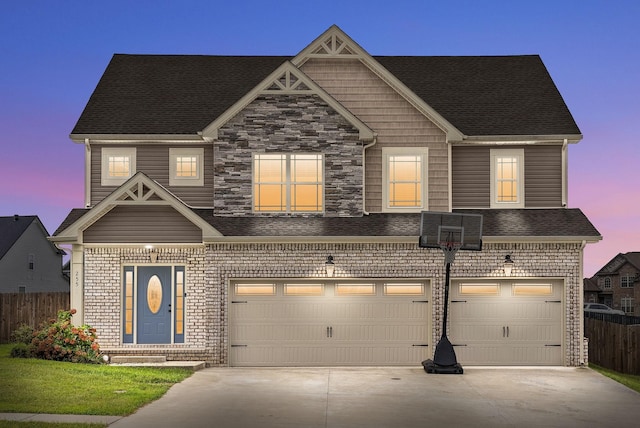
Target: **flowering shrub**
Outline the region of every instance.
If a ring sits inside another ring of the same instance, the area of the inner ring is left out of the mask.
[[[62,361],[90,363],[101,363],[100,352],[95,329],[87,325],[77,327],[72,325],[71,320],[71,316],[77,312],[74,308],[69,311],[62,310],[58,312],[57,320],[52,319],[49,324],[43,324],[41,330],[35,333],[31,345],[31,354],[33,357],[51,360]]]

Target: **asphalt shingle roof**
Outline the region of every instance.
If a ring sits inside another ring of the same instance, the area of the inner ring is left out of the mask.
[[[419,236],[421,214],[417,213],[411,214],[376,213],[359,217],[215,217],[211,209],[193,209],[197,214],[225,236],[230,237],[288,237],[354,237],[377,236]],[[472,210],[453,210],[458,213],[474,213],[483,215],[483,236],[500,237],[586,237],[599,238],[600,234],[580,209],[560,209]],[[74,209],[60,226],[54,235],[59,233],[81,217],[89,209]]]
[[[109,64],[71,134],[197,134],[290,57],[284,56],[208,56],[186,55],[133,55],[115,54]],[[463,133],[470,136],[497,135],[577,135],[580,131],[539,56],[535,55],[518,56],[430,57],[404,56],[383,56],[374,58],[428,104]]]
[[[20,237],[37,217],[38,216],[7,216],[5,217],[0,217],[0,259],[2,259]]]

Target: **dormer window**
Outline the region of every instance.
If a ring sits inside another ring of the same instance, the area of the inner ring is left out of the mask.
[[[101,184],[104,186],[117,186],[122,184],[135,174],[136,170],[136,148],[102,148],[102,164]]]
[[[253,156],[253,208],[255,212],[315,213],[323,211],[324,181],[323,154],[302,154],[260,153]]]

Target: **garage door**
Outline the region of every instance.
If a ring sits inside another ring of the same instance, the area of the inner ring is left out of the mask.
[[[450,331],[449,338],[454,345],[457,358],[461,364],[474,365],[563,365],[563,307],[562,302],[563,290],[562,281],[528,280],[530,281],[496,281],[492,282],[470,281],[453,281],[450,293]]]
[[[379,365],[417,365],[429,356],[429,339],[431,335],[429,289],[427,281],[368,281],[343,282],[275,281],[242,281],[231,284],[230,295],[229,333],[230,341],[229,357],[231,366],[356,366]]]

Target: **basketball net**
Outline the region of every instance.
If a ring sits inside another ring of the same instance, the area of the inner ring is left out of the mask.
[[[461,242],[449,241],[444,241],[439,243],[440,247],[443,251],[445,258],[445,266],[448,264],[453,264],[454,262],[457,251],[461,248],[462,244]]]

